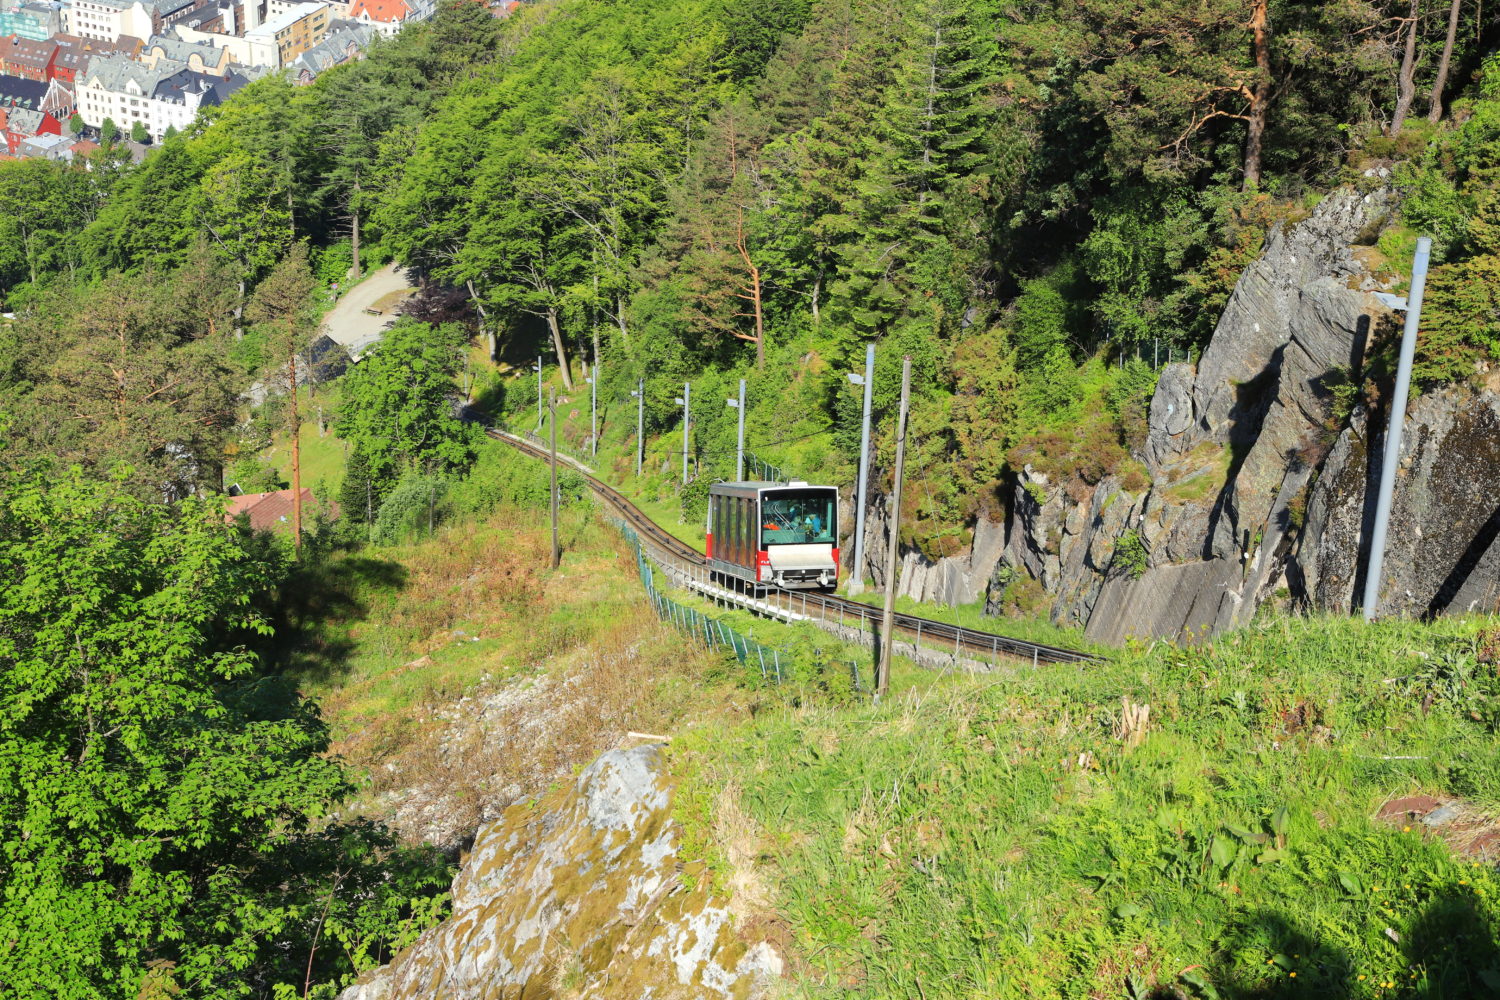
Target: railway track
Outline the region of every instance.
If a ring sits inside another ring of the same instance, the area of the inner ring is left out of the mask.
[[[953,649],[955,654],[987,654],[1043,663],[1095,662],[1101,658],[1093,654],[999,635],[903,613],[894,614],[894,629],[917,643]],[[643,543],[672,559],[707,571],[703,554],[656,524],[617,490],[599,479],[587,466],[561,453],[558,457],[583,477],[597,496],[638,533]],[[772,590],[765,599],[806,617],[860,628],[880,621],[881,609],[837,595],[800,591]],[[549,451],[518,435],[488,427],[485,432],[526,454],[544,461],[550,459]]]

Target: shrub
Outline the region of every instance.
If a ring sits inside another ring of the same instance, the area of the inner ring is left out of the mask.
[[[1137,531],[1133,529],[1125,532],[1118,538],[1110,568],[1121,572],[1133,579],[1139,579],[1148,568],[1149,556],[1144,542]]]
[[[409,475],[400,481],[381,505],[375,521],[374,537],[383,544],[393,544],[414,533],[425,523],[435,524],[437,500],[446,493],[447,481],[435,476]]]

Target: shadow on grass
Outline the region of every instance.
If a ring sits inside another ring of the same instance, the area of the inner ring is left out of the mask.
[[[395,561],[356,554],[341,548],[310,551],[302,563],[293,566],[275,592],[265,611],[275,631],[259,649],[266,663],[299,685],[327,683],[340,679],[346,672],[355,647],[348,628],[368,616],[371,599],[382,594],[398,592],[407,586],[407,569]]]
[[[1463,1000],[1500,997],[1500,934],[1471,889],[1454,885],[1432,897],[1412,924],[1392,918],[1386,959],[1365,967],[1340,948],[1325,944],[1285,914],[1257,910],[1239,920],[1225,945],[1231,959],[1211,976],[1218,995],[1226,1000],[1279,1000],[1283,998],[1408,997],[1423,1000]],[[1395,927],[1398,922],[1408,927],[1404,934]]]

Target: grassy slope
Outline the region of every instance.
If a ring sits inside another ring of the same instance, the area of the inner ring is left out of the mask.
[[[584,507],[565,512],[561,536],[565,556],[558,570],[548,568],[550,537],[544,515],[511,507],[477,521],[461,521],[406,544],[330,554],[308,566],[296,590],[306,595],[291,668],[304,690],[316,697],[332,727],[335,750],[368,778],[360,809],[380,814],[379,796],[421,785],[467,816],[469,826],[521,794],[530,794],[620,740],[628,730],[668,734],[695,718],[735,718],[746,702],[726,664],[682,644],[680,635],[651,615],[636,574],[633,557],[619,534]],[[461,699],[481,700],[506,693],[519,704],[494,716],[497,733],[463,732]],[[505,729],[544,717],[545,726],[524,744]],[[558,693],[538,706],[517,694],[542,683]]]
[[[1360,625],[1346,620],[1272,621],[1203,650],[1131,649],[1106,666],[1051,668],[948,684],[939,694],[917,686],[879,706],[843,712],[810,708],[773,712],[679,749],[680,765],[708,786],[701,800],[736,799],[738,855],[762,859],[759,876],[785,916],[805,995],[873,997],[1121,997],[1167,988],[1160,996],[1482,996],[1499,984],[1500,877],[1456,857],[1429,832],[1388,827],[1371,819],[1382,800],[1419,791],[1461,795],[1482,807],[1500,804],[1500,765],[1494,741],[1495,706],[1455,679],[1472,665],[1474,623]],[[1152,706],[1146,739],[1132,750],[1116,734],[1122,696]],[[1276,850],[1277,811],[1285,807],[1285,849]],[[1494,693],[1494,667],[1478,667]]]

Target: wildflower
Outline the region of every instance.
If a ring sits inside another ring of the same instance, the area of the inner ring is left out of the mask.
[[[1296,978],[1297,974],[1295,971],[1293,971],[1289,973],[1289,977],[1292,978]]]
[[[1367,978],[1365,974],[1361,974],[1358,976],[1358,980],[1361,981],[1365,980]]]

